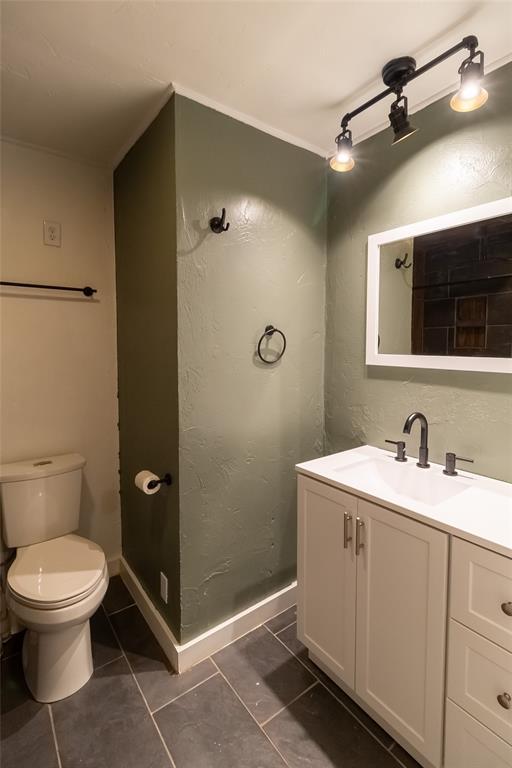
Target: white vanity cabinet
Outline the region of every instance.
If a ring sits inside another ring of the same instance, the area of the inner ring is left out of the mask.
[[[298,636],[307,647],[310,657],[426,768],[512,768],[512,484],[460,471],[449,477],[432,461],[428,470],[418,468],[415,461],[395,462],[393,454],[370,445],[298,464]]]
[[[448,534],[313,479],[299,475],[298,635],[313,657],[349,692],[354,691],[358,701],[365,703],[369,711],[425,758],[425,765],[441,767],[442,745],[448,563]]]

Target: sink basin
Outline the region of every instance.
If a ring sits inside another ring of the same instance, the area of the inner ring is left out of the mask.
[[[382,457],[362,460],[346,466],[341,466],[333,469],[339,477],[339,481],[344,484],[363,489],[370,489],[375,493],[386,490],[402,497],[407,497],[424,504],[434,506],[444,502],[462,493],[471,486],[459,477],[449,477],[429,469],[418,468],[414,460],[410,460],[406,463],[397,462],[391,457]]]

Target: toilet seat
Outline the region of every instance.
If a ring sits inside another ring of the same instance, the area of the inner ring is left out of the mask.
[[[85,599],[92,594],[105,574],[106,566],[105,556],[101,547],[89,540],[75,534],[69,534],[40,543],[18,548],[16,557],[7,574],[7,583],[12,596],[17,602],[29,607],[41,610],[53,610],[75,604]]]

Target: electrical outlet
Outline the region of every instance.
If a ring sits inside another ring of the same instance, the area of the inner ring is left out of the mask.
[[[168,580],[166,576],[163,572],[160,572],[160,595],[163,601],[167,604],[168,602]]]
[[[61,222],[50,221],[44,220],[43,225],[43,241],[45,245],[57,247],[61,247]]]

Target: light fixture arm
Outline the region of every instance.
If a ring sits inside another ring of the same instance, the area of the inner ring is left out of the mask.
[[[341,121],[341,127],[346,128],[350,120],[377,103],[387,96],[392,94],[396,94],[397,89],[401,89],[410,82],[444,61],[461,50],[467,49],[470,53],[470,59],[474,57],[477,53],[478,41],[477,36],[471,35],[465,37],[458,43],[430,61],[418,69],[403,74],[397,82],[358,107],[352,111],[345,114]]]

